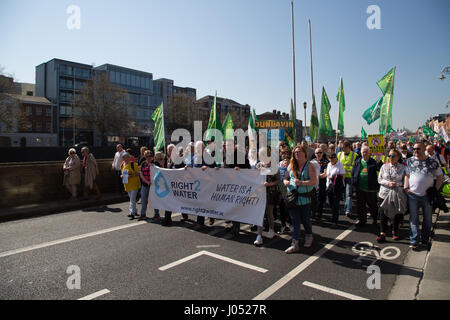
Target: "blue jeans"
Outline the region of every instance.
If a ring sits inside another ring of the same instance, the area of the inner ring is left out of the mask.
[[[410,243],[416,246],[419,242],[419,207],[422,207],[423,211],[423,219],[422,226],[421,239],[423,243],[428,243],[431,234],[432,220],[432,208],[427,195],[421,197],[417,195],[412,194],[408,194],[408,202],[410,214]]]
[[[142,203],[141,210],[141,217],[146,217],[147,206],[148,204],[149,193],[150,187],[145,185],[142,185],[141,188],[141,199]]]
[[[297,206],[293,209],[289,209],[290,219],[291,217],[292,231],[292,240],[299,240],[300,230],[300,224],[303,224],[305,231],[305,233],[311,235],[312,233],[312,226],[310,217],[311,213],[311,204],[301,206]]]
[[[352,179],[350,178],[345,178],[345,213],[351,212],[352,206],[352,196],[353,190]]]
[[[137,215],[136,198],[137,194],[139,190],[131,190],[133,191],[128,191],[128,195],[130,199],[130,214],[133,215]]]

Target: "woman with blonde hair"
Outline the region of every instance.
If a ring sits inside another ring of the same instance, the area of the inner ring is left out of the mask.
[[[63,185],[68,189],[71,194],[71,198],[69,200],[77,200],[77,187],[81,181],[81,163],[75,149],[71,148],[68,153],[68,157],[67,157],[63,166],[64,174]]]
[[[288,253],[300,252],[299,242],[300,228],[300,223],[302,223],[306,232],[304,247],[310,247],[313,240],[311,220],[311,201],[312,191],[317,182],[317,177],[315,169],[307,159],[307,149],[300,144],[294,147],[288,170],[285,175],[284,179],[284,183],[288,190],[287,202],[292,224],[292,245],[284,251]]]

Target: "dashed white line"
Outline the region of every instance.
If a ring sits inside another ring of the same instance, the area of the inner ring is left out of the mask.
[[[104,290],[99,291],[84,297],[77,300],[91,300],[103,295],[104,295],[111,292],[110,291],[106,289],[102,289]]]
[[[268,298],[284,286],[290,281],[316,261],[336,244],[350,234],[354,230],[355,226],[354,225],[342,233],[335,239],[328,244],[323,248],[310,257],[268,288],[254,298],[252,300],[264,300]]]
[[[332,289],[327,287],[312,283],[308,281],[304,281],[306,282],[303,282],[303,285],[319,290],[332,294],[347,298],[353,300],[370,300],[368,299],[351,294],[338,290]]]
[[[12,255],[26,252],[47,247],[65,243],[82,239],[103,234],[137,226],[148,223],[144,221],[141,221],[120,226],[93,232],[80,235],[57,240],[43,243],[42,244],[34,245],[18,249],[7,251],[0,253],[0,258],[6,257]]]

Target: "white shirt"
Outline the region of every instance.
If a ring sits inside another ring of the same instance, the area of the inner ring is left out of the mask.
[[[317,178],[317,182],[315,186],[315,189],[318,190],[319,184],[320,169],[320,165],[317,160],[318,159],[314,159],[309,162],[312,164],[313,164],[315,169]]]
[[[425,196],[427,189],[434,185],[434,179],[443,174],[439,164],[433,159],[429,158],[422,161],[415,157],[407,159],[407,165],[406,169],[405,174],[409,175],[409,188],[412,193],[419,196]]]
[[[121,165],[123,161],[123,156],[126,152],[127,151],[123,150],[120,152],[116,151],[114,158],[112,165],[112,166],[116,171],[120,171],[121,169]]]
[[[340,162],[338,160],[334,166],[330,163],[328,163],[327,169],[327,188],[331,183],[332,182],[328,177],[331,176],[334,178],[337,175],[345,175],[345,170],[343,164]]]

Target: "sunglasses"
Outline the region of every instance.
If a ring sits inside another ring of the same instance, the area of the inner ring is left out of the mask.
[[[420,148],[413,148],[414,151],[420,151],[422,149]]]
[[[390,154],[389,156],[390,158],[394,158],[397,156],[394,154]]]
[[[316,152],[316,154],[323,154],[323,152]]]
[[[336,156],[330,156],[330,159],[336,159],[338,157]]]

